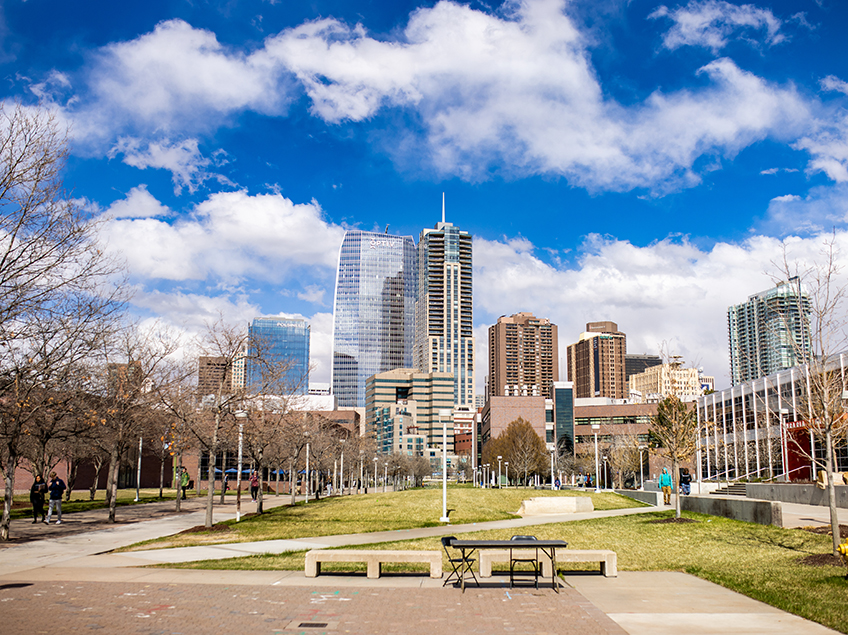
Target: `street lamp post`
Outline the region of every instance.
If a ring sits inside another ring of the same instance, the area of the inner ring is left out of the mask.
[[[607,457],[605,454],[603,457],[603,465],[604,473],[603,471],[604,481],[604,489],[608,489],[607,474]]]
[[[600,491],[598,479],[599,473],[598,445],[598,431],[600,428],[600,424],[593,424],[592,428],[594,435],[595,463],[595,489],[596,493]]]
[[[384,463],[384,475],[383,492],[386,493],[387,489],[387,463]]]
[[[376,493],[378,482],[377,470],[377,466],[378,458],[374,456],[373,462],[374,460],[374,487],[375,493]]]
[[[452,415],[451,409],[439,409],[439,418],[442,423],[443,440],[442,455],[442,468],[443,502],[442,516],[440,522],[450,523],[447,511],[447,491],[446,487],[447,481],[447,423],[446,419]]]
[[[509,462],[507,460],[505,463],[505,473],[506,471],[505,480],[508,488],[509,484],[508,471]]]
[[[137,466],[137,478],[136,495],[135,500],[137,503],[140,499],[140,487],[141,471],[141,467],[142,449],[143,437],[140,436],[139,439],[138,459]]]
[[[499,471],[498,472],[498,487],[500,490],[501,486],[501,464],[502,456],[498,455],[500,456],[497,456],[498,462]]]
[[[345,439],[341,439],[340,442],[342,445],[342,449],[340,461],[340,490],[342,497],[344,494],[344,484],[345,480],[344,465],[344,447]]]
[[[305,502],[308,503],[310,494],[310,477],[309,454],[310,446],[307,440],[306,447],[306,466],[305,473],[306,491]]]
[[[555,490],[554,479],[554,450],[552,450],[551,453],[551,490]]]
[[[644,467],[643,452],[646,448],[646,446],[639,446],[640,458],[640,490],[644,492]]]
[[[247,417],[247,413],[243,411],[238,411],[235,416],[239,421],[238,446],[237,467],[238,471],[237,476],[236,513],[236,522],[240,522],[240,505],[241,483],[242,474],[243,452],[243,439],[244,421]]]

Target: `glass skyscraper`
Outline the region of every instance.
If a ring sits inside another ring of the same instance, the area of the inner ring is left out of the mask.
[[[345,235],[340,251],[335,291],[332,385],[340,407],[365,407],[366,380],[373,375],[393,369],[411,367],[415,327],[415,303],[417,295],[417,256],[412,236],[404,237],[349,229]]]
[[[245,365],[246,380],[248,388],[261,389],[268,394],[306,394],[308,390],[310,335],[310,326],[305,319],[281,317],[256,317],[249,328],[249,349]]]

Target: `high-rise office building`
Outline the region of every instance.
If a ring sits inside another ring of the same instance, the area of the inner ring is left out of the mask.
[[[415,335],[415,304],[417,297],[417,256],[412,236],[404,237],[349,229],[345,235],[340,250],[335,290],[332,386],[340,407],[365,407],[366,380],[375,374],[397,368],[408,368],[413,366],[413,346]]]
[[[442,221],[432,229],[424,229],[420,236],[418,248],[418,300],[416,308],[415,365],[422,372],[448,372],[454,375],[454,403],[459,406],[474,406],[474,358],[472,284],[472,236],[451,223],[445,222],[443,200]]]
[[[769,375],[778,371],[790,368],[802,362],[810,350],[810,330],[809,319],[810,303],[808,295],[801,290],[798,278],[793,278],[770,289],[750,296],[746,302],[728,308],[728,331],[730,351],[731,381],[734,385]]]
[[[202,356],[198,358],[198,384],[197,388],[199,397],[217,394],[219,390],[225,393],[230,393],[233,387],[232,376],[232,368],[228,366],[227,360],[223,357]]]
[[[248,329],[248,353],[245,364],[245,380],[249,389],[258,390],[272,394],[308,394],[310,327],[306,319],[279,317],[256,317]]]
[[[639,354],[625,354],[625,378],[629,380],[630,376],[643,372],[652,367],[660,365],[664,362],[659,355]]]
[[[382,453],[404,452],[409,454],[412,449],[422,456],[425,448],[443,448],[443,426],[447,432],[447,446],[449,454],[454,452],[453,379],[449,373],[422,373],[410,368],[401,368],[374,375],[368,379],[366,393],[366,417],[378,449]],[[449,417],[440,418],[440,413],[445,410],[452,412]]]
[[[539,319],[527,311],[508,316],[501,316],[497,323],[489,328],[489,396],[541,396],[552,398],[553,382],[559,381],[557,327],[547,319]]]
[[[616,323],[609,321],[587,323],[586,332],[581,334],[577,343],[567,346],[568,380],[574,383],[574,398],[605,397],[616,399],[628,398],[628,386],[625,376],[626,335],[619,331]]]

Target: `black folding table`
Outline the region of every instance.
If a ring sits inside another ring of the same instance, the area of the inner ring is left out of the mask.
[[[496,549],[509,549],[511,558],[512,550],[521,549],[536,549],[551,559],[552,567],[552,585],[557,594],[559,590],[556,580],[557,573],[556,556],[556,548],[567,548],[567,543],[561,540],[471,540],[455,539],[451,543],[451,547],[460,549],[464,564],[468,561],[475,550]],[[461,579],[462,592],[465,592],[465,574]]]

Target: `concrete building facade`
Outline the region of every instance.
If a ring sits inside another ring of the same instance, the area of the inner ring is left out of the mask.
[[[658,366],[653,366],[642,372],[629,377],[630,394],[639,393],[642,402],[651,401],[658,401],[674,394],[688,402],[703,394],[705,390],[711,390],[714,386],[714,378],[702,375],[697,368],[676,368],[671,364],[662,364]]]
[[[543,441],[547,441],[547,432],[546,399],[541,396],[494,396],[489,398],[481,413],[481,442],[484,446],[489,439],[496,438],[504,432],[510,423],[520,418],[528,422]]]
[[[587,323],[585,332],[581,334],[578,342],[567,347],[568,380],[574,383],[574,398],[605,397],[615,399],[624,399],[628,397],[629,387],[625,378],[626,335],[618,330],[618,324],[609,321]]]
[[[497,323],[489,328],[489,378],[488,383],[490,396],[542,396],[552,399],[552,383],[559,380],[557,326],[544,318],[540,319],[528,312],[522,312],[509,316],[501,316]]]
[[[443,436],[443,423],[439,415],[442,410],[453,410],[454,381],[451,373],[422,373],[410,368],[401,368],[374,375],[368,379],[366,390],[366,417],[367,427],[375,440],[379,452],[386,454],[407,449],[407,436],[420,435],[425,446],[442,448]],[[452,415],[446,419],[448,453],[452,455],[454,446],[454,424]]]

